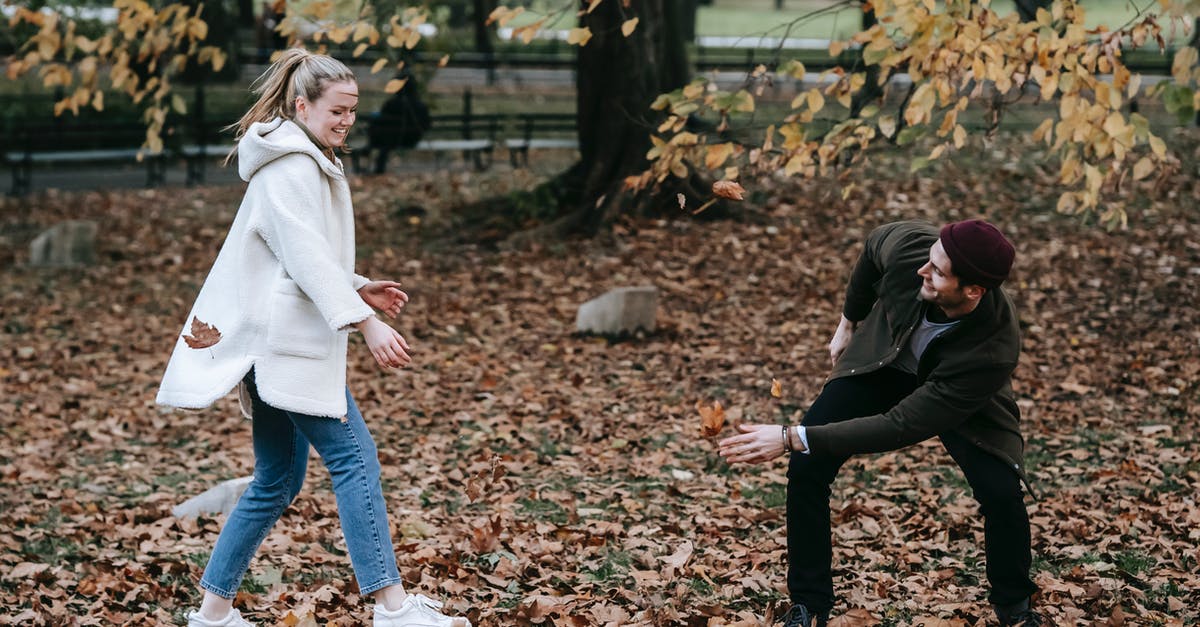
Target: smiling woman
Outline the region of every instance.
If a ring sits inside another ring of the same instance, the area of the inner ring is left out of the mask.
[[[206,408],[237,385],[244,412],[253,419],[254,476],[222,529],[199,584],[205,595],[199,611],[188,614],[188,627],[244,627],[251,625],[232,606],[247,568],[258,547],[299,492],[305,476],[309,447],[316,448],[331,475],[347,546],[360,594],[375,597],[374,624],[378,627],[469,627],[469,621],[440,614],[441,604],[419,594],[406,594],[396,564],[381,481],[381,468],[373,438],[345,383],[348,333],[357,328],[380,367],[395,368],[410,364],[409,345],[399,333],[375,316],[375,310],[395,319],[408,299],[396,281],[370,281],[355,273],[354,216],[345,172],[337,154],[355,120],[359,91],[352,71],[334,58],[297,49],[286,51],[256,83],[257,101],[236,125],[238,172],[248,185],[234,222],[188,317],[200,338],[180,334],[158,393],[159,403],[184,408]]]

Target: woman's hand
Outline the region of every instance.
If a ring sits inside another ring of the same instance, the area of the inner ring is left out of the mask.
[[[741,434],[721,440],[718,444],[720,455],[730,463],[762,463],[778,457],[785,452],[782,426],[775,424],[762,424],[756,425],[738,424],[736,428]]]
[[[401,283],[392,281],[372,281],[359,288],[358,293],[365,303],[391,318],[395,318],[399,313],[401,308],[408,302],[409,298],[407,294],[400,289]]]
[[[367,345],[379,365],[385,368],[394,368],[408,366],[411,362],[411,358],[407,352],[410,348],[405,339],[396,331],[386,323],[373,316],[358,323],[357,327],[363,335]]]

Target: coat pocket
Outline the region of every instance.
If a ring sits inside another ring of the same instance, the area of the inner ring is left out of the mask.
[[[294,282],[287,281],[273,296],[267,335],[268,348],[274,353],[316,359],[325,359],[331,354],[335,336],[314,303],[301,292]]]

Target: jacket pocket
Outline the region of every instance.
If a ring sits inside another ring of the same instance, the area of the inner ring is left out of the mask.
[[[321,314],[313,302],[305,296],[295,283],[288,280],[273,295],[267,334],[267,345],[270,350],[278,354],[317,359],[327,358],[331,353],[335,337]]]

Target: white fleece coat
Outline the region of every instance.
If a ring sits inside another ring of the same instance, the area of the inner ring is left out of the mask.
[[[351,196],[341,164],[330,161],[294,122],[278,119],[252,125],[238,144],[239,175],[250,183],[222,248],[192,308],[170,358],[157,397],[158,403],[183,408],[205,408],[229,392],[253,366],[258,392],[265,402],[277,408],[316,416],[341,417],[347,413],[345,390],[348,327],[374,314],[356,291],[368,280],[354,274],[355,244]],[[189,332],[193,317],[216,327],[223,337],[211,348],[191,349],[181,337]]]

